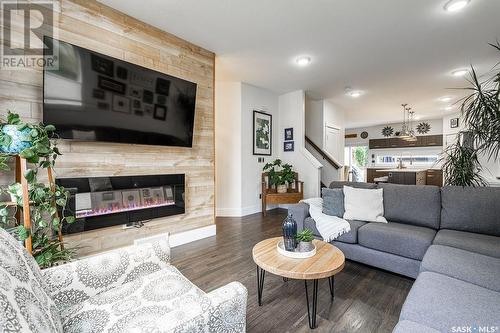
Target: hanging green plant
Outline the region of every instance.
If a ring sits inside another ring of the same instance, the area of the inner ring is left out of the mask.
[[[33,247],[33,255],[41,267],[48,267],[62,260],[69,260],[74,251],[70,249],[64,249],[60,241],[54,236],[59,233],[62,223],[73,223],[75,219],[71,214],[67,214],[66,205],[70,195],[68,191],[62,187],[55,184],[47,185],[38,181],[37,177],[40,169],[53,168],[57,157],[61,154],[57,147],[57,138],[54,133],[55,129],[53,125],[23,123],[17,114],[8,111],[7,120],[0,120],[0,171],[10,171],[9,161],[17,154],[31,164],[32,168],[27,170],[23,176],[28,184],[28,193],[30,204],[31,230],[26,230],[20,221],[15,221],[17,228],[17,235],[19,240],[26,240],[31,234]],[[13,183],[0,191],[9,196],[14,205],[14,210],[23,209],[23,191],[20,183]],[[12,205],[0,204],[0,223],[4,226],[9,226],[13,220]],[[22,137],[18,134],[22,132]]]

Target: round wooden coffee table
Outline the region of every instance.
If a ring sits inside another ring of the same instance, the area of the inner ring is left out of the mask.
[[[286,257],[278,253],[276,246],[283,237],[277,237],[264,240],[255,245],[252,251],[253,259],[257,266],[258,303],[262,306],[262,296],[265,273],[266,271],[273,274],[283,277],[285,281],[288,279],[297,279],[304,280],[309,323],[311,329],[316,328],[316,315],[317,305],[318,279],[328,278],[331,298],[333,301],[334,295],[334,275],[341,271],[345,264],[345,256],[339,249],[332,245],[323,241],[317,240],[312,240],[316,248],[316,254],[310,258],[304,259],[297,259]],[[312,304],[310,307],[308,288],[308,280],[313,280],[313,291]]]

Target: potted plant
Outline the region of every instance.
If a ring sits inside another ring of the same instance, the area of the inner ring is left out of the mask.
[[[483,156],[490,160],[499,160],[500,154],[500,68],[497,64],[484,80],[485,75],[478,75],[473,66],[470,71],[469,86],[463,89],[470,91],[470,95],[462,99],[461,112],[465,130],[459,133],[456,143],[446,148],[443,159],[443,170],[446,185],[465,186],[487,186],[487,181],[482,177],[483,170],[479,156]],[[489,44],[500,52],[500,42],[496,44]]]
[[[296,239],[298,242],[298,246],[297,248],[299,252],[307,252],[312,250],[313,246],[312,242],[314,238],[314,236],[312,230],[308,229],[303,229],[301,232],[297,233]]]
[[[268,173],[269,187],[275,187],[278,193],[286,193],[289,185],[292,184],[295,179],[295,174],[290,164],[282,164],[282,162],[279,158],[271,162],[268,163],[264,166],[263,171]]]
[[[54,125],[34,124],[23,123],[18,115],[9,111],[5,122],[0,119],[0,171],[6,171],[10,170],[8,162],[16,154],[25,159],[32,166],[23,174],[28,184],[28,194],[30,202],[31,230],[25,229],[23,224],[13,218],[12,210],[22,209],[23,205],[21,184],[16,182],[6,187],[0,188],[0,194],[9,194],[13,204],[0,203],[0,224],[4,227],[17,227],[17,237],[21,242],[31,235],[32,239],[33,255],[38,264],[43,268],[51,266],[61,261],[66,261],[72,258],[74,250],[65,248],[61,242],[56,236],[59,232],[63,222],[70,223],[74,222],[75,217],[66,213],[66,205],[70,196],[69,192],[62,187],[55,184],[47,185],[38,181],[37,177],[40,169],[54,168],[56,157],[62,154],[58,151]]]

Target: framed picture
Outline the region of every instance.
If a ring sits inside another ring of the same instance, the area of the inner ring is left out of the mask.
[[[97,72],[106,75],[110,77],[114,77],[114,65],[113,61],[109,60],[110,59],[103,58],[94,54],[91,54],[91,59],[92,69]]]
[[[284,131],[284,140],[286,141],[293,140],[293,128],[286,128]]]
[[[294,151],[294,141],[286,141],[288,142],[284,142],[284,150],[285,152],[289,152]]]
[[[121,95],[125,94],[126,86],[125,84],[102,76],[98,76],[98,87],[105,90],[110,91],[121,94]]]
[[[458,128],[459,124],[459,118],[454,118],[450,119],[450,128]]]
[[[261,155],[272,156],[272,115],[263,112],[257,111],[253,111],[253,155]]]
[[[158,94],[165,95],[169,96],[170,81],[161,78],[157,78],[156,81],[156,87],[155,92]]]
[[[167,108],[164,106],[156,104],[154,110],[153,118],[159,120],[161,120],[165,121],[166,119],[167,112]]]
[[[113,95],[113,111],[118,112],[126,113],[130,113],[130,100],[126,97],[121,96],[117,95]]]

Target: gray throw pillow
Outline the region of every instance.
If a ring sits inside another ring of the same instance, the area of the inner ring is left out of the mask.
[[[336,188],[332,189],[326,188],[322,188],[323,206],[323,213],[327,215],[340,217],[341,219],[343,216],[345,211],[344,206],[344,196],[342,188]]]

